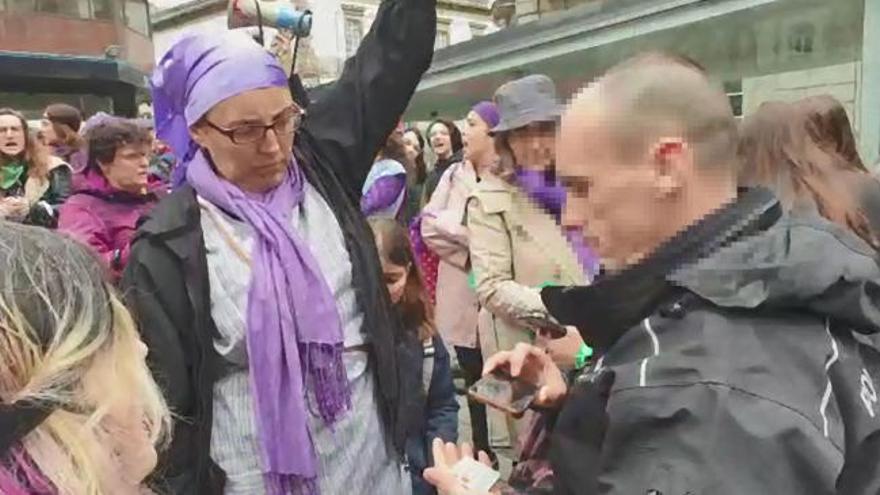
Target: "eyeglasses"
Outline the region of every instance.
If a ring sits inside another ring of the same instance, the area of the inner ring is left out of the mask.
[[[217,125],[206,118],[205,122],[211,127],[224,135],[236,144],[251,144],[263,140],[266,136],[269,129],[273,130],[277,136],[288,136],[294,134],[301,126],[306,112],[298,107],[292,106],[280,114],[272,123],[267,125],[261,124],[251,124],[240,126],[230,129],[224,128]]]

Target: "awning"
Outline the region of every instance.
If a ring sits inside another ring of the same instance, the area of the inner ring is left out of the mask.
[[[543,73],[554,78],[562,95],[568,97],[613,65],[636,53],[648,50],[665,50],[687,55],[701,63],[716,77],[734,80],[787,70],[796,70],[817,65],[850,62],[860,57],[861,34],[853,32],[851,40],[838,41],[835,49],[808,57],[766,60],[759,55],[758,43],[764,43],[768,32],[772,34],[781,28],[773,23],[784,22],[796,9],[799,15],[831,22],[861,24],[860,2],[835,2],[833,20],[827,15],[828,3],[823,0],[799,0],[795,2],[772,0],[617,0],[593,4],[556,13],[529,24],[513,27],[436,52],[431,67],[424,77],[407,113],[407,120],[425,120],[434,112],[459,118],[476,101],[491,98],[496,88],[508,81],[528,74]]]

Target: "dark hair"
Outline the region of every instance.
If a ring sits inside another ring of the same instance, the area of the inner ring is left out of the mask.
[[[425,139],[417,127],[409,127],[403,132],[404,136],[410,132],[414,133],[419,143],[420,152],[415,161],[414,165],[416,174],[415,173],[414,183],[421,184],[427,179],[427,167],[424,158]]]
[[[81,149],[84,143],[82,137],[78,134],[82,123],[82,115],[80,111],[74,107],[63,103],[56,103],[48,106],[45,111],[45,116],[52,124],[60,143],[75,149]]]
[[[371,218],[369,222],[380,247],[379,255],[389,262],[397,266],[404,267],[409,266],[406,283],[401,301],[398,303],[405,327],[409,331],[417,329],[420,340],[426,340],[436,334],[433,315],[433,308],[423,282],[423,279],[413,252],[407,229],[401,224],[393,219],[383,218]]]
[[[761,105],[756,112],[743,122],[738,150],[741,164],[740,181],[746,185],[762,185],[775,190],[785,205],[790,208],[799,200],[806,200],[815,204],[820,214],[830,221],[849,229],[874,248],[880,247],[880,243],[857,199],[848,193],[844,159],[841,155],[823,148],[810,137],[799,122],[796,115],[798,111],[792,104],[777,102],[768,102]]]
[[[435,120],[428,125],[426,132],[429,144],[430,144],[430,137],[432,128],[438,124],[443,124],[449,130],[452,147],[452,154],[459,152],[463,147],[463,140],[461,132],[453,122],[447,119],[440,118]]]
[[[796,104],[800,118],[802,118],[805,129],[818,145],[830,151],[838,154],[844,159],[843,163],[849,170],[868,173],[858,151],[850,120],[844,107],[839,100],[829,95],[819,95],[803,99]]]
[[[144,128],[129,120],[121,119],[116,119],[101,123],[89,129],[85,135],[88,142],[88,168],[93,171],[100,172],[99,164],[111,163],[115,158],[118,149],[128,145],[149,145],[152,140],[148,129]]]
[[[404,165],[407,161],[405,145],[403,141],[403,134],[396,130],[389,135],[380,152],[382,158],[394,160]]]
[[[30,130],[27,122],[22,113],[10,108],[0,108],[0,116],[8,115],[17,118],[21,124],[25,140],[25,149],[23,153],[23,157],[26,163],[28,176],[39,179],[43,179],[48,176],[49,168],[49,155],[47,150]],[[5,154],[0,153],[0,165],[8,160]]]

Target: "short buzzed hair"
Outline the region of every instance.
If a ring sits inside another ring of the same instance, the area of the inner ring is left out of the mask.
[[[621,151],[641,152],[654,140],[664,135],[684,137],[693,149],[697,165],[734,165],[736,158],[738,137],[736,120],[727,97],[719,86],[710,81],[705,69],[698,63],[686,57],[658,52],[652,52],[635,56],[610,69],[599,81],[603,105],[607,111],[606,116],[612,123],[614,137],[621,139]]]

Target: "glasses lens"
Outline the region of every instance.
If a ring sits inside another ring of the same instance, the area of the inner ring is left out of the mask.
[[[279,135],[289,135],[295,132],[298,127],[302,114],[292,109],[290,111],[286,112],[278,118],[273,127],[274,131]]]
[[[241,144],[251,143],[261,140],[266,130],[261,126],[243,126],[237,128],[232,131],[232,137],[234,142]]]

